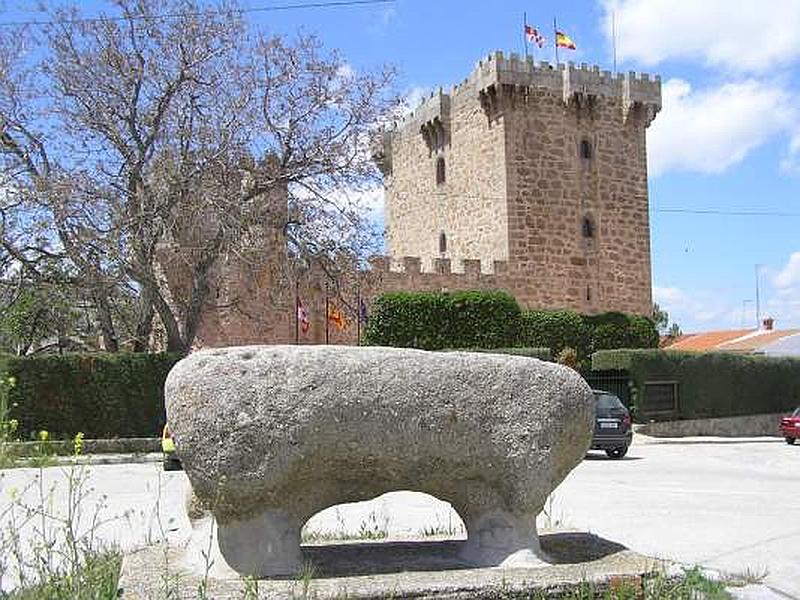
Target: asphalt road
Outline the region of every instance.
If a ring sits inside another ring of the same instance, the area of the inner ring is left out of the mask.
[[[555,525],[589,531],[642,553],[732,572],[767,572],[767,584],[800,600],[800,447],[774,442],[711,444],[634,444],[625,460],[611,461],[598,454],[582,462],[556,490],[545,514],[539,516],[540,527]],[[176,543],[186,537],[189,525],[183,509],[188,482],[182,473],[163,473],[158,464],[97,465],[88,468],[82,530],[86,531],[95,506],[102,505],[101,515],[110,520],[95,529],[99,539],[127,550],[167,536]],[[364,528],[387,531],[391,537],[419,536],[422,532],[462,533],[460,518],[444,503],[420,493],[395,492],[366,503],[333,507],[313,517],[306,526],[309,530],[356,533]],[[3,472],[0,481],[0,530],[8,531],[12,495],[31,505],[40,504],[39,495],[52,489],[52,510],[64,512],[67,502],[67,470],[60,468],[45,469],[41,489],[36,480],[38,469],[16,469]],[[36,519],[21,529],[26,547],[37,541]]]

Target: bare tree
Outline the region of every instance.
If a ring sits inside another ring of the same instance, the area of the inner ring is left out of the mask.
[[[14,59],[21,53],[10,45],[0,46],[0,184],[7,190],[0,206],[0,241],[8,255],[37,277],[45,277],[44,261],[66,263],[59,272],[72,274],[65,283],[80,287],[91,300],[107,350],[119,349],[120,310],[115,307],[115,298],[133,299],[135,307],[131,333],[135,351],[148,347],[155,314],[165,329],[168,350],[189,351],[208,303],[211,278],[222,257],[234,256],[264,233],[264,226],[277,227],[291,238],[295,251],[333,266],[336,253],[357,252],[372,242],[371,227],[353,196],[376,181],[378,175],[368,153],[369,138],[395,102],[390,93],[393,72],[357,74],[334,52],[328,54],[314,37],[261,39],[251,44],[235,7],[227,4],[210,7],[191,0],[116,0],[121,18],[80,19],[77,9],[57,11],[45,33],[46,49],[40,65],[24,65]],[[178,246],[188,284],[173,290],[159,269],[159,252]],[[30,97],[21,97],[21,89],[37,89]]]

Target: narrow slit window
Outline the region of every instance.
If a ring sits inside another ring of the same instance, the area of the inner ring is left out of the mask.
[[[446,235],[444,232],[440,232],[439,237],[439,250],[440,254],[445,254],[447,251],[447,240]]]
[[[436,182],[438,186],[446,182],[446,169],[445,160],[443,157],[439,157],[436,162]]]
[[[587,239],[593,239],[595,236],[595,227],[593,222],[590,217],[584,217],[582,225],[582,229],[583,237]]]
[[[587,160],[591,160],[592,158],[593,151],[591,143],[588,139],[583,139],[580,144],[580,155],[582,159]]]

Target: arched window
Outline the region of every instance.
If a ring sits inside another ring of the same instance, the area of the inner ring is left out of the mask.
[[[584,238],[589,239],[593,239],[595,236],[595,226],[593,221],[591,217],[585,216],[582,222],[582,233]]]
[[[591,143],[588,139],[585,138],[580,141],[580,157],[585,160],[591,160],[592,158],[593,151]]]
[[[439,250],[440,254],[445,254],[447,251],[447,240],[446,235],[444,232],[440,232],[439,237]]]
[[[445,159],[442,157],[438,157],[436,163],[436,184],[439,185],[444,184],[446,180]]]

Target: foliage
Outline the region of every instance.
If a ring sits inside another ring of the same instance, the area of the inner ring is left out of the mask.
[[[586,333],[583,320],[577,312],[566,310],[551,311],[535,310],[529,310],[522,313],[519,330],[518,343],[524,346],[549,348],[555,357],[566,347],[581,349],[585,346]]]
[[[615,312],[602,313],[597,315],[581,315],[573,311],[563,310],[559,311],[525,311],[522,315],[518,343],[527,346],[549,347],[556,357],[567,347],[575,350],[579,362],[587,360],[597,350],[611,348],[650,348],[658,346],[658,334],[652,321],[646,317]]]
[[[642,397],[645,383],[649,381],[675,381],[679,383],[679,418],[689,419],[778,413],[800,405],[800,359],[785,357],[781,358],[718,352],[710,353],[696,353],[665,350],[612,350],[598,352],[592,356],[592,369],[596,371],[623,370],[628,372],[637,391],[635,401],[639,415],[647,416],[647,399]]]
[[[501,291],[463,291],[454,293],[438,292],[400,292],[383,294],[375,301],[364,338],[366,344],[439,350],[449,348],[497,348],[510,345],[509,341],[514,339],[520,311],[515,299],[508,293]]]
[[[568,367],[574,370],[578,370],[579,362],[577,351],[574,348],[566,347],[557,355],[556,361],[560,364]]]
[[[49,431],[57,437],[72,437],[73,432],[80,431],[88,438],[151,437],[160,432],[165,420],[164,410],[163,387],[167,373],[181,356],[173,354],[118,353],[114,354],[70,354],[18,358],[6,357],[2,366],[6,374],[17,381],[9,393],[13,416],[19,421],[19,433],[24,437],[36,436],[41,431]]]

